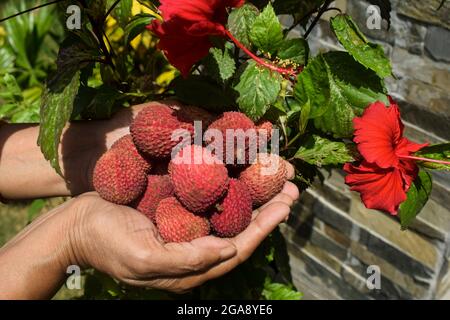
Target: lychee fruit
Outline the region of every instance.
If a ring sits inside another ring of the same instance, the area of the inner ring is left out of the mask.
[[[200,121],[202,124],[202,130],[206,130],[209,125],[214,121],[215,117],[214,115],[207,111],[198,107],[189,105],[187,106],[180,106],[176,108],[178,117],[183,121],[187,122],[194,123],[194,121]]]
[[[169,165],[169,172],[175,192],[176,196],[185,207],[191,211],[196,213],[200,213],[205,211],[218,201],[224,195],[227,190],[229,182],[228,172],[224,164],[207,149],[196,145],[191,145],[183,148],[171,161]]]
[[[155,216],[156,210],[160,201],[166,198],[172,197],[174,193],[173,187],[169,175],[162,176],[158,175],[149,175],[147,179],[147,186],[146,190],[141,198],[137,202],[135,206],[137,210],[144,214],[154,222],[155,222]]]
[[[247,186],[243,183],[235,179],[231,179],[227,195],[221,203],[216,205],[216,209],[210,218],[211,225],[216,234],[221,237],[233,237],[245,230],[250,223],[252,218],[252,200]]]
[[[266,120],[262,120],[256,124],[256,126],[258,134],[258,149],[259,151],[261,147],[264,142],[267,146],[269,146],[273,131],[274,128],[272,123],[271,122]]]
[[[186,139],[186,141],[191,142],[194,132],[193,124],[179,119],[176,115],[176,111],[166,105],[156,104],[144,108],[136,117],[130,126],[130,130],[135,144],[140,151],[153,158],[160,159],[165,159],[170,157],[173,148]],[[172,139],[172,134],[178,134],[177,139]]]
[[[119,148],[108,150],[98,161],[94,169],[93,178],[93,184],[95,189],[101,197],[108,201],[122,205],[128,204],[137,199],[145,191],[147,180],[147,176],[140,163],[136,159],[134,155],[126,152]]]
[[[165,242],[189,242],[195,239],[209,235],[210,231],[210,226],[208,220],[204,217],[196,215],[189,211],[174,197],[163,199],[157,208],[155,216],[157,228],[161,236]]]
[[[241,172],[239,179],[242,182],[246,184],[249,190],[254,206],[259,206],[266,203],[281,191],[287,179],[287,170],[286,165],[283,159],[277,155],[271,154],[259,153],[257,156],[256,162]]]
[[[131,154],[142,167],[145,172],[149,172],[151,168],[151,164],[148,159],[140,153],[134,144],[133,140],[130,134],[124,136],[118,140],[112,145],[111,149],[122,149],[124,153],[128,153]]]
[[[226,112],[209,126],[206,135],[207,144],[213,143],[216,138],[215,136],[217,133],[221,133],[223,142],[222,157],[224,162],[231,165],[240,164],[247,164],[249,156],[248,154],[250,145],[255,145],[258,140],[256,127],[252,120],[248,118],[245,114],[238,112]],[[216,134],[213,130],[219,130]],[[219,145],[215,145],[216,147],[220,147]]]

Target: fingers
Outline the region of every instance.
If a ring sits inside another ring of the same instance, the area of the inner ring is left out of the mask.
[[[188,276],[177,281],[177,289],[181,291],[190,289],[200,285],[209,280],[220,277],[233,269],[248,258],[267,236],[282,222],[283,222],[290,212],[289,206],[281,203],[275,203],[262,210],[256,219],[252,222],[248,228],[239,235],[230,241],[234,243],[237,249],[237,254],[233,257],[211,268],[203,274]]]
[[[167,275],[176,275],[178,276],[190,273],[202,271],[210,268],[235,256],[237,252],[237,250],[234,244],[228,240],[210,236],[208,237],[199,238],[187,243],[169,243],[164,245],[163,249],[158,258],[160,266],[160,270],[163,270],[162,274]]]
[[[295,178],[295,169],[293,165],[287,161],[285,161],[287,172],[287,176],[288,180],[291,180]]]
[[[289,206],[293,205],[295,201],[297,201],[300,195],[297,186],[291,182],[287,181],[289,182],[286,182],[281,192],[268,202],[255,211],[257,212],[255,213],[259,213],[261,210],[274,203],[280,202],[285,204]]]
[[[287,195],[292,198],[292,199],[294,202],[298,200],[300,196],[300,193],[298,188],[294,183],[287,181],[289,182],[286,182],[281,192],[282,193]]]

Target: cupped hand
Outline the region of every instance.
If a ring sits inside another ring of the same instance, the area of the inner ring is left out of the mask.
[[[269,202],[254,212],[252,222],[245,231],[233,238],[223,239],[212,236],[200,238],[188,243],[164,243],[159,235],[155,226],[148,218],[131,208],[112,204],[102,199],[95,193],[84,194],[76,199],[78,211],[77,225],[73,243],[73,250],[77,263],[95,268],[112,276],[120,281],[131,285],[161,289],[179,293],[187,291],[211,279],[219,277],[230,271],[248,258],[259,245],[277,226],[288,218],[291,206],[299,197],[299,191],[293,183],[287,182],[282,191]],[[294,168],[288,164],[288,174],[291,179],[294,174]]]

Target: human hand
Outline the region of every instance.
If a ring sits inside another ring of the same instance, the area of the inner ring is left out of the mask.
[[[290,207],[299,197],[299,192],[295,185],[287,181],[282,191],[269,202],[254,212],[252,223],[239,235],[230,239],[222,239],[211,236],[200,238],[188,243],[163,243],[155,227],[148,218],[131,208],[112,204],[102,199],[95,193],[88,193],[69,201],[36,219],[13,239],[0,249],[0,273],[2,277],[0,284],[0,299],[42,299],[51,298],[64,281],[68,266],[92,267],[109,274],[120,281],[136,286],[158,288],[176,292],[183,292],[228,272],[247,259],[259,245],[277,225],[288,218]],[[288,164],[288,175],[293,178],[294,168]]]
[[[73,246],[76,263],[93,267],[112,276],[120,281],[131,285],[156,288],[179,293],[189,290],[211,279],[222,276],[247,259],[260,244],[279,224],[287,219],[292,205],[299,197],[299,191],[293,183],[287,182],[282,191],[268,203],[253,212],[253,220],[249,227],[235,238],[223,239],[211,236],[200,238],[188,243],[164,243],[152,222],[143,215],[131,208],[113,204],[102,199],[95,193],[89,193],[81,196],[76,200],[80,218],[77,224]],[[288,164],[289,178],[293,177],[294,169]]]

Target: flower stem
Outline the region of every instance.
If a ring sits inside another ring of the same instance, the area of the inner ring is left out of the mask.
[[[425,162],[435,163],[439,164],[450,165],[450,161],[439,160],[426,158],[411,156],[399,156],[400,158],[413,160]]]
[[[225,29],[225,33],[231,41],[232,41],[251,58],[260,65],[265,67],[273,71],[277,72],[281,74],[295,76],[297,72],[293,69],[287,69],[279,67],[276,66],[268,62],[261,58],[260,58],[253,53],[235,38],[229,31]]]

